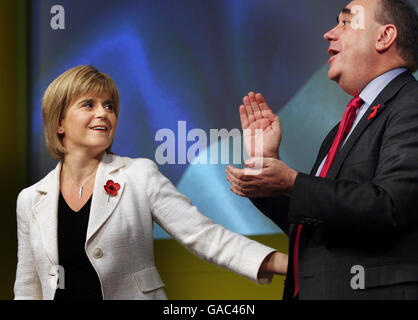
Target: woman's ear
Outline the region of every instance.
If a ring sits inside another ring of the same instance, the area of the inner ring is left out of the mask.
[[[384,25],[380,27],[379,26],[378,37],[376,43],[376,49],[379,53],[388,50],[393,44],[396,41],[397,37],[397,30],[396,26],[392,24],[387,24],[389,25]]]
[[[60,134],[64,134],[64,127],[62,125],[62,120],[64,119],[60,119],[60,123],[57,129],[57,133]]]

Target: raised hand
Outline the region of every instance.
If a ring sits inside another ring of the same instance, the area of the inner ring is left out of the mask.
[[[244,139],[244,143],[247,153],[250,157],[263,157],[278,158],[278,152],[282,135],[280,121],[279,117],[274,114],[267,104],[262,94],[251,92],[243,98],[243,105],[240,106],[240,116]]]

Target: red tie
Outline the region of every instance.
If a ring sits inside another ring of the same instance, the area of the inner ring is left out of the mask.
[[[364,101],[359,97],[357,96],[352,99],[348,105],[340,124],[337,134],[329,151],[327,158],[321,171],[319,176],[325,178],[333,162],[338,151],[339,147],[341,143],[350,131],[354,122],[358,109],[363,105]],[[299,240],[303,224],[298,224],[294,247],[293,264],[295,288],[294,295],[294,299],[297,295],[299,290],[298,281],[298,266],[299,244]]]

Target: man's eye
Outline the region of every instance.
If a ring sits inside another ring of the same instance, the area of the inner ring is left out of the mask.
[[[114,110],[114,106],[112,105],[107,105],[106,108],[108,108],[110,110]]]
[[[346,24],[350,24],[351,22],[352,21],[343,20],[342,23],[345,27]]]

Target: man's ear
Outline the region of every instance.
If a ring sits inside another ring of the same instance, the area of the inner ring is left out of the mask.
[[[398,35],[396,26],[392,24],[391,24],[380,26],[378,32],[378,37],[376,43],[376,49],[379,53],[383,52],[387,50],[393,45],[396,40]]]

